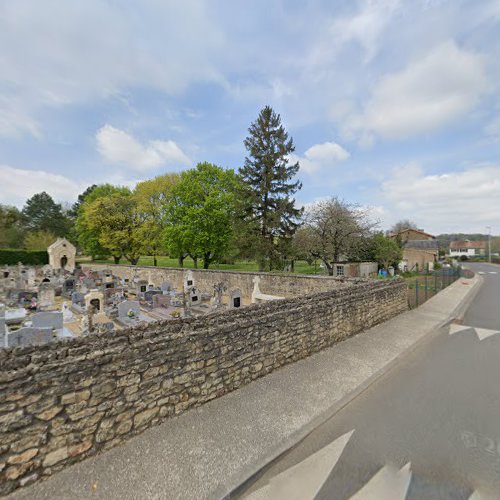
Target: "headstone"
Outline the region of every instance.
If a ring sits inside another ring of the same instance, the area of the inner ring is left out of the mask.
[[[63,312],[58,312],[46,311],[36,313],[31,316],[32,326],[35,328],[42,328],[63,329]]]
[[[73,292],[71,296],[72,302],[72,304],[75,304],[80,306],[83,307],[85,303],[85,297],[83,293],[77,292]]]
[[[126,300],[117,305],[118,310],[118,314],[119,318],[128,318],[139,317],[140,313],[140,305],[138,301]]]
[[[163,282],[160,287],[160,288],[164,293],[169,292],[174,289],[171,283],[169,282]]]
[[[162,307],[164,308],[169,307],[171,302],[171,298],[169,295],[157,294],[153,296],[153,308],[158,308]]]
[[[7,329],[5,319],[5,308],[4,304],[0,304],[0,348],[5,347],[7,347],[7,339],[6,337],[7,333]]]
[[[74,320],[74,316],[73,313],[66,302],[64,302],[62,308],[63,322],[70,322]]]
[[[38,297],[38,305],[41,310],[50,308],[54,306],[55,296],[55,290],[53,286],[49,283],[42,283],[39,288]]]
[[[149,303],[152,303],[153,301],[154,296],[162,294],[162,291],[160,290],[149,290],[144,293],[144,300]]]
[[[47,343],[54,339],[53,333],[51,328],[24,327],[7,335],[7,341],[8,347],[32,345],[39,345]]]

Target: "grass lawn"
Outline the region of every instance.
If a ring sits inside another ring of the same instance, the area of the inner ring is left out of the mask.
[[[238,261],[233,264],[221,264],[215,263],[211,264],[209,269],[218,270],[253,271],[258,271],[258,264],[254,261]],[[319,262],[317,266],[307,264],[305,261],[295,261],[295,273],[302,274],[325,274],[323,270],[319,267]],[[159,267],[178,267],[178,260],[176,259],[163,256],[158,256],[157,261]],[[143,256],[139,259],[138,266],[153,266],[153,257],[149,256]],[[189,258],[184,259],[184,268],[194,268],[194,262]],[[113,259],[108,259],[106,260],[95,260],[94,263],[114,264]],[[80,258],[79,262],[87,264],[91,261],[86,258]],[[130,264],[123,258],[119,263],[126,265]],[[202,267],[202,262],[199,261],[198,269]]]

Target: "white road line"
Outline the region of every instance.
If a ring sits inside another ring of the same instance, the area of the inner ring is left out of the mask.
[[[497,272],[495,271],[490,271],[489,274],[497,274]]]
[[[485,339],[496,334],[500,334],[500,331],[473,327],[464,325],[451,324],[450,327],[449,336],[466,330],[473,330],[476,334],[480,341]]]
[[[478,271],[478,274],[483,275],[487,273],[483,271]]]
[[[469,498],[468,500],[493,500],[498,497],[494,497],[490,495],[486,495],[481,493],[476,490],[472,494]]]
[[[336,463],[338,462],[343,451],[354,431],[354,429],[338,438],[334,441],[317,452],[304,460],[271,479],[268,484],[244,497],[249,500],[313,500],[327,479]]]
[[[401,500],[405,499],[411,481],[412,473],[410,469],[411,464],[407,463],[404,467],[399,470],[395,467],[391,466],[385,466],[376,473],[356,494],[352,496],[350,500],[378,500],[382,499]]]

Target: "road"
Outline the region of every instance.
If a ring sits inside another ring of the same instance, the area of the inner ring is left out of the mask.
[[[301,442],[245,484],[235,496],[251,500],[402,499],[463,499],[500,498],[500,266],[484,264],[470,264],[470,268],[483,275],[484,283],[468,309],[461,325],[453,324],[430,336],[414,350],[406,355],[388,372],[332,417],[313,431]]]

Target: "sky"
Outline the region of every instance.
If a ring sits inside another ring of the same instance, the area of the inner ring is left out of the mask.
[[[160,174],[191,168],[203,161],[238,170],[247,155],[243,143],[250,125],[264,105],[272,106],[293,138],[303,187],[296,195],[297,204],[306,205],[334,196],[368,208],[383,230],[400,219],[411,219],[421,228],[434,234],[455,232],[500,233],[500,0],[253,0],[185,0],[181,1],[155,0],[0,0],[0,203],[22,206],[28,197],[44,189],[59,202],[71,203],[89,185],[107,182],[129,186]]]

